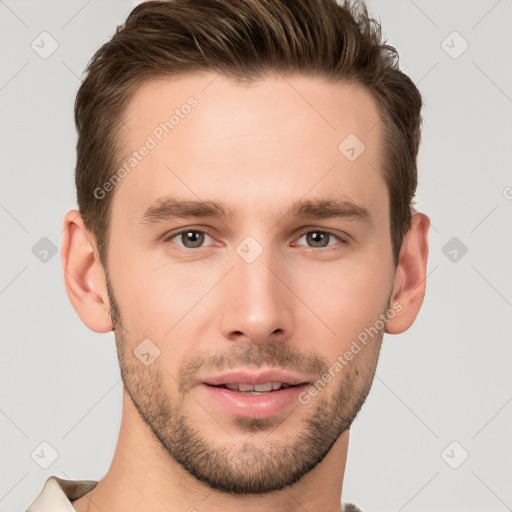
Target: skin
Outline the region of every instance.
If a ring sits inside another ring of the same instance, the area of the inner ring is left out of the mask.
[[[72,504],[78,510],[125,512],[144,510],[239,510],[307,511],[339,510],[351,424],[371,388],[384,332],[399,334],[413,325],[425,294],[429,218],[417,212],[402,246],[398,267],[393,265],[389,219],[389,199],[382,175],[381,124],[373,97],[359,85],[302,77],[266,78],[247,86],[208,72],[149,81],[138,90],[127,107],[125,142],[126,155],[140,147],[155,128],[192,95],[199,103],[114,189],[107,276],[101,265],[94,238],[75,209],[66,214],[61,252],[67,293],[81,320],[93,331],[103,333],[114,329],[124,387],[120,434],[110,469],[94,489]],[[315,383],[359,335],[395,304],[401,309],[306,405],[298,401],[272,417],[260,419],[240,418],[223,410],[206,392],[200,381],[229,368],[284,368]],[[154,224],[140,223],[144,211],[157,200],[169,194],[184,200],[220,200],[237,212],[233,218],[173,218]],[[311,219],[283,215],[290,204],[298,199],[346,198],[370,211],[372,225],[351,218]],[[351,132],[364,142],[366,150],[352,162],[337,149],[341,141]],[[187,238],[167,238],[183,227],[207,233],[200,249],[182,250]],[[134,349],[148,337],[161,353],[148,367],[133,355]],[[235,250],[248,235],[255,239],[264,251],[249,264]],[[327,237],[328,246],[318,246],[308,233],[320,231],[344,237]]]

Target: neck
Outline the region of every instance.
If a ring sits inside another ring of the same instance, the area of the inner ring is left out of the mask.
[[[341,495],[348,447],[349,431],[342,434],[323,461],[298,482],[279,491],[262,495],[236,496],[213,490],[192,476],[170,457],[140,417],[126,391],[123,392],[123,413],[119,436],[112,462],[106,474],[90,492],[72,504],[78,512],[137,512],[141,510],[151,510],[155,512],[174,510],[197,512],[202,510],[230,512],[242,509],[248,512],[270,510],[274,512],[317,511],[324,510],[341,511]]]

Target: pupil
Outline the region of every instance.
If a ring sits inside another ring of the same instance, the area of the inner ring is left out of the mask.
[[[314,246],[317,246],[324,247],[328,244],[326,243],[328,238],[325,233],[319,232],[312,232],[307,235],[309,238],[308,242],[312,242]]]

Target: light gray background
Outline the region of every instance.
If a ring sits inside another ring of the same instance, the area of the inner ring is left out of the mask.
[[[374,384],[365,406],[353,425],[342,501],[354,501],[369,512],[427,510],[512,511],[512,388],[511,384],[512,242],[512,158],[511,1],[372,0],[369,5],[375,16],[381,19],[389,41],[399,49],[403,69],[417,83],[425,99],[417,208],[431,217],[429,276],[424,306],[413,328],[400,336],[386,336]],[[72,116],[73,101],[83,69],[95,50],[108,39],[136,2],[85,0],[39,2],[0,0],[0,37],[3,49],[0,76],[2,182],[0,208],[3,264],[0,279],[0,297],[2,309],[1,412],[2,437],[0,511],[24,510],[42,489],[44,481],[51,474],[74,479],[100,479],[107,470],[115,447],[120,421],[122,388],[112,333],[98,336],[82,324],[66,296],[59,254],[44,256],[37,244],[43,236],[59,247],[63,214],[76,205],[73,176],[76,138]],[[44,30],[58,42],[58,49],[45,60],[30,47]],[[59,456],[46,470],[37,464],[51,461],[51,449],[40,443],[48,442]],[[457,246],[443,248],[455,236]],[[466,450],[470,457],[456,469],[461,462]],[[465,40],[470,46],[460,56]],[[469,250],[462,256],[460,242]]]

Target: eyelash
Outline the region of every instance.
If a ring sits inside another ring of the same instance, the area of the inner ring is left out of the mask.
[[[304,231],[299,235],[298,239],[310,233],[319,233],[326,234],[337,239],[339,243],[345,244],[348,242],[340,236],[332,232],[327,230],[315,229],[309,229]],[[213,238],[208,232],[198,229],[189,228],[174,232],[173,232],[165,236],[164,242],[171,242],[172,239],[184,233],[191,232],[198,233],[202,233],[207,235]],[[302,246],[309,249],[314,250],[322,250],[323,252],[331,250],[335,250],[339,249],[338,244],[335,244],[317,248],[308,246]],[[177,244],[176,245],[182,250],[188,252],[199,251],[202,249],[206,249],[207,246],[205,246],[194,248],[190,248]]]

